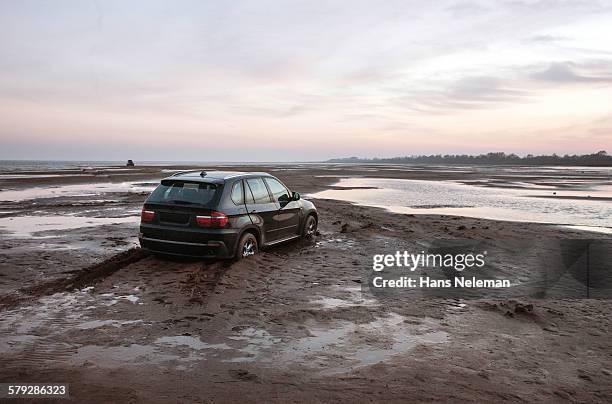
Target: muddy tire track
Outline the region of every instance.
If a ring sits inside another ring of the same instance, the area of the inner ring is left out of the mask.
[[[188,275],[188,278],[185,285],[185,289],[190,293],[190,297],[189,301],[193,303],[198,303],[205,306],[225,274],[231,267],[232,263],[230,262],[216,261],[218,262],[203,262],[197,270]]]
[[[64,291],[68,291],[85,287],[93,284],[105,278],[119,270],[148,256],[149,254],[140,248],[136,247],[115,255],[101,262],[85,268],[75,271],[74,275],[63,279],[59,279],[29,287],[25,287],[20,289],[13,294],[0,297],[0,310],[14,307],[24,302],[33,300],[48,295]]]

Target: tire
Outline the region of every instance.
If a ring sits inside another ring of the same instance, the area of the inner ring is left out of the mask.
[[[305,239],[312,240],[316,236],[318,223],[314,215],[309,215],[306,219],[303,229],[302,233],[302,237]]]
[[[256,237],[251,233],[247,232],[242,235],[238,244],[235,256],[235,260],[238,261],[256,254],[258,251],[258,245]]]

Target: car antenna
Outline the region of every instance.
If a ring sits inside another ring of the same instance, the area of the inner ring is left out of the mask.
[[[201,178],[202,177],[206,176],[207,172],[206,174],[206,171],[202,170],[200,173]]]

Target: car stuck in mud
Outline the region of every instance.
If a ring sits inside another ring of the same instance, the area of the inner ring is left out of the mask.
[[[313,203],[301,198],[299,193],[290,191],[280,180],[270,174],[258,172],[252,173],[221,171],[190,171],[177,173],[163,180],[145,201],[142,211],[139,237],[141,248],[158,254],[227,259],[241,259],[253,255],[261,248],[303,237],[311,238],[317,233],[318,213]]]

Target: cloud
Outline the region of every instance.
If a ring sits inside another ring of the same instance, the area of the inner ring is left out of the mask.
[[[579,63],[575,62],[553,62],[535,65],[514,66],[500,70],[500,76],[467,76],[445,81],[432,79],[415,85],[415,88],[400,91],[399,103],[409,109],[422,113],[450,113],[466,109],[492,109],[520,103],[530,102],[530,98],[549,88],[551,84],[581,85],[585,88],[593,84],[612,84],[612,60],[600,59],[598,60],[583,60]]]
[[[447,10],[450,11],[453,16],[458,17],[471,17],[488,12],[490,9],[477,2],[458,2],[447,7]]]
[[[522,99],[529,96],[530,92],[524,89],[516,87],[511,80],[488,76],[475,76],[462,78],[442,84],[438,83],[437,88],[408,91],[405,95],[400,98],[402,104],[410,109],[420,112],[439,113],[448,113],[454,110],[496,108]]]
[[[530,76],[534,79],[548,82],[561,83],[612,83],[612,75],[602,71],[601,67],[604,66],[612,67],[612,61],[605,63],[600,63],[580,64],[572,62],[558,62],[552,63],[544,70],[535,73]]]
[[[502,140],[510,136],[509,124],[498,119],[508,110],[531,109],[531,101],[552,98],[547,91],[554,87],[556,97],[610,84],[612,68],[609,21],[610,7],[589,1],[486,2],[482,0],[442,0],[438,2],[355,0],[350,6],[339,0],[316,4],[305,1],[251,1],[217,2],[140,0],[91,3],[67,0],[58,6],[37,2],[0,2],[0,84],[1,104],[15,107],[0,109],[0,139],[15,133],[33,133],[40,137],[69,133],[73,140],[63,143],[67,151],[87,142],[87,134],[120,133],[144,140],[153,130],[187,138],[224,133],[228,143],[252,133],[313,145],[339,137],[338,149],[358,138],[364,148],[381,147],[375,139],[382,128],[398,134],[385,140],[390,150],[402,133],[431,133],[430,140],[441,144],[462,130],[476,134],[486,126]],[[602,101],[577,105],[576,114],[595,116]],[[479,114],[474,128],[462,129],[459,120]],[[556,111],[555,98],[547,108]],[[79,112],[83,118],[73,122]]]
[[[569,38],[563,36],[555,35],[549,35],[543,34],[541,35],[535,35],[530,37],[525,40],[527,42],[534,43],[547,44],[556,43],[568,40]]]

